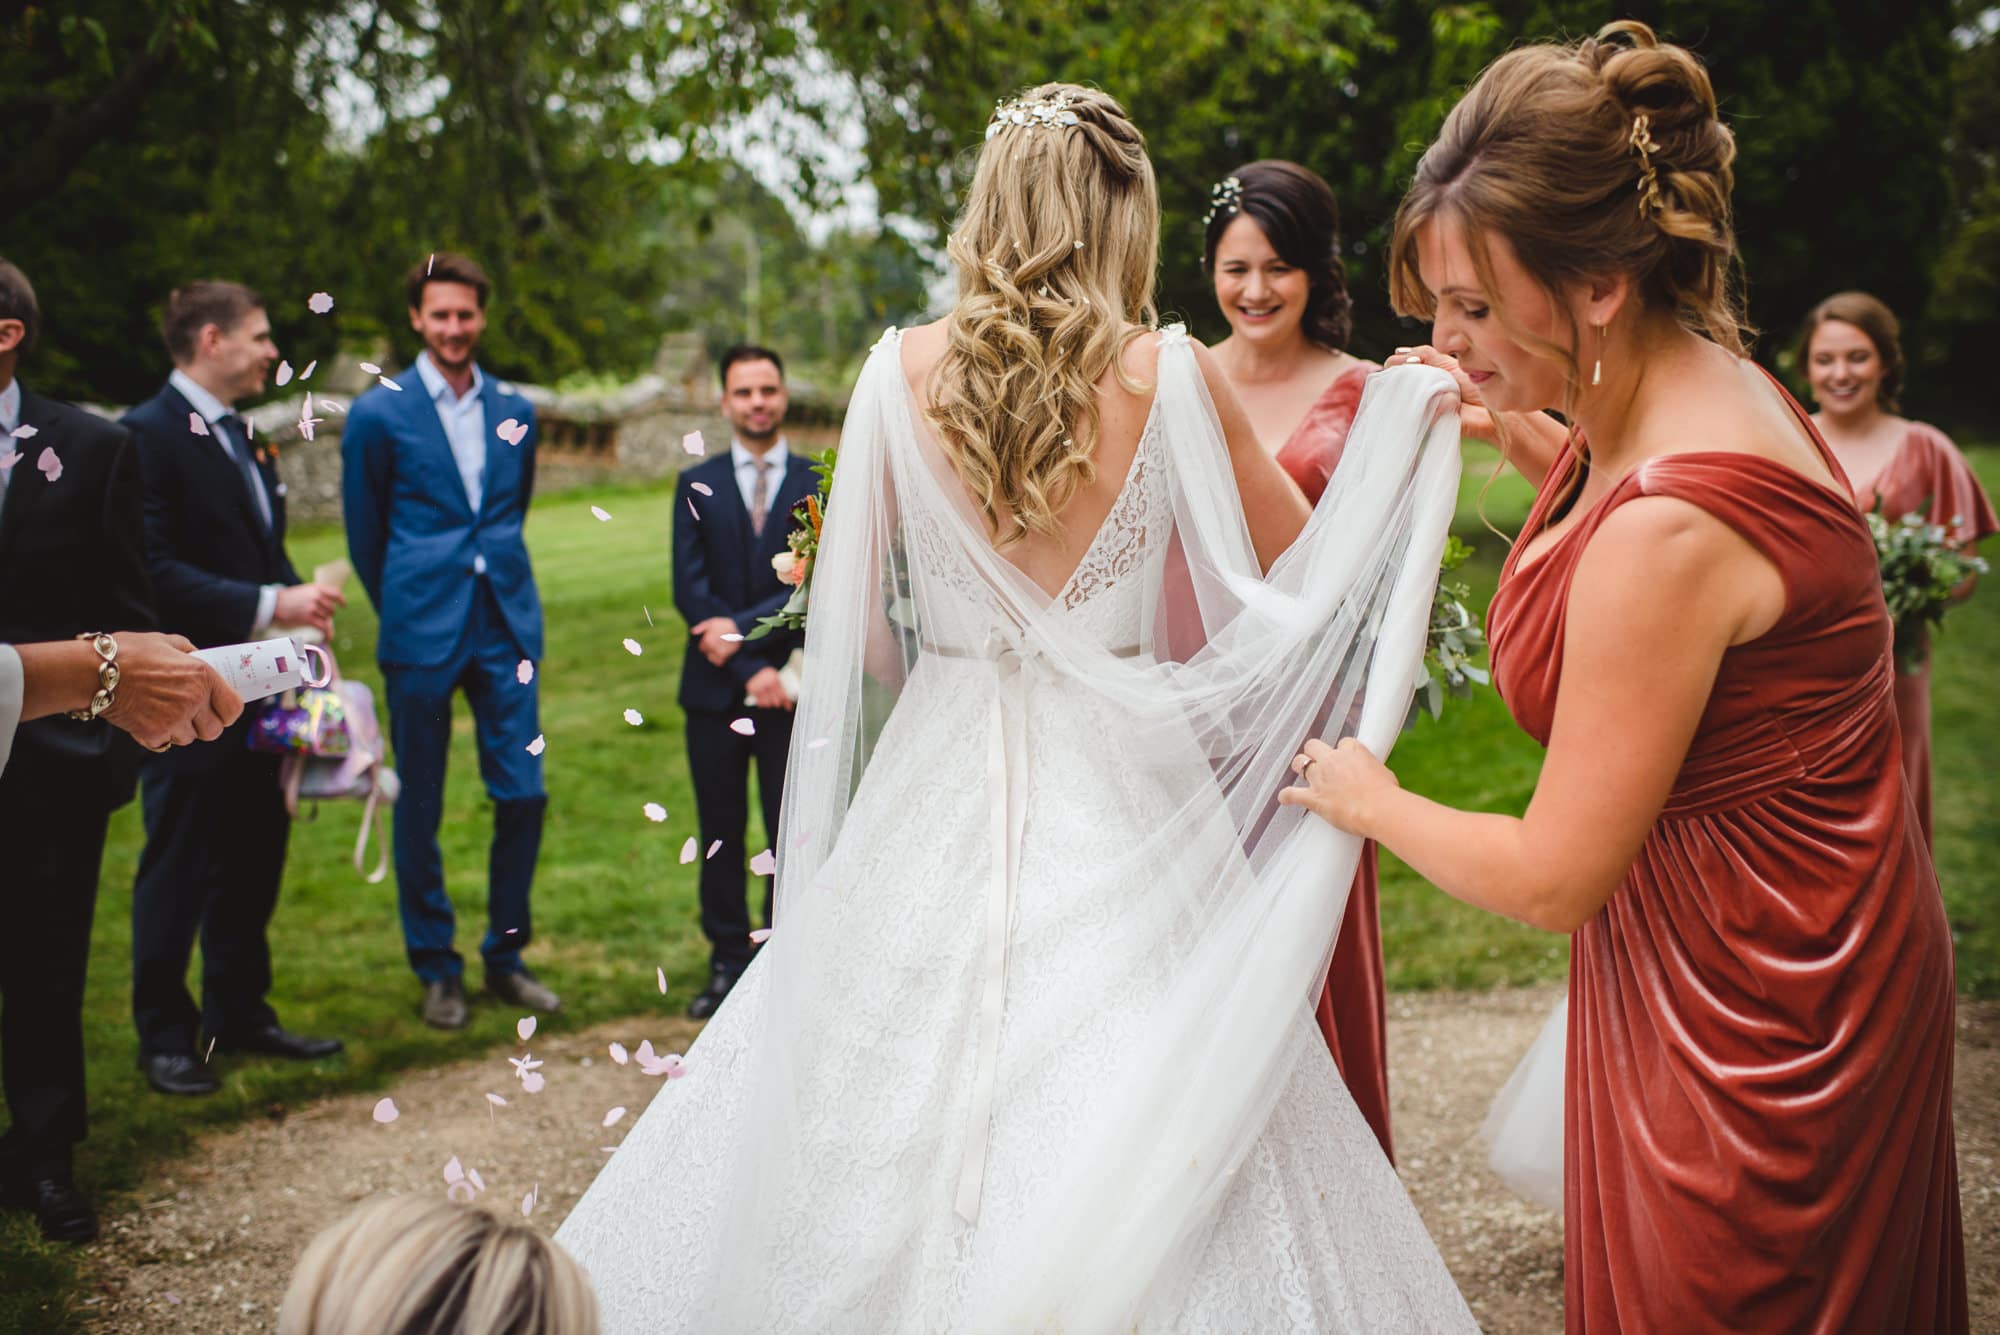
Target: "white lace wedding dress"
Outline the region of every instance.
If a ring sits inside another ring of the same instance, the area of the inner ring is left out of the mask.
[[[1356,600],[1252,608],[1242,552],[1201,527],[1224,522],[1186,490],[1229,478],[1185,337],[1164,337],[1156,405],[1118,500],[1076,571],[1053,599],[996,563],[904,394],[894,337],[878,347],[851,409],[819,572],[782,838],[777,932],[760,956],[557,1234],[592,1277],[608,1331],[1447,1331],[1476,1329],[1431,1240],[1343,1085],[1310,1016],[1310,971],[1330,948],[1353,850],[1268,805],[1307,722],[1266,748],[1242,735],[1285,714],[1268,696],[1312,698],[1297,710],[1357,714],[1369,656],[1329,629]],[[1433,423],[1430,383],[1413,388],[1400,497],[1448,489],[1441,471],[1415,479]],[[1435,555],[1425,519],[1410,519],[1411,554],[1372,563],[1374,588]],[[1197,606],[1206,649],[1162,662],[1166,621]],[[1273,878],[1317,916],[1323,946],[1271,910]],[[1307,839],[1317,841],[1328,878],[1297,893]],[[1281,685],[1284,663],[1323,662],[1313,691]],[[1384,593],[1368,626],[1396,619]]]

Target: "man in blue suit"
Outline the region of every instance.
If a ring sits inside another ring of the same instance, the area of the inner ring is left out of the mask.
[[[454,692],[462,690],[473,712],[482,776],[495,808],[488,886],[488,926],[481,948],[487,991],[515,1006],[544,1012],[560,1009],[560,999],[525,968],[520,955],[531,940],[530,892],[547,803],[540,757],[537,684],[519,668],[543,657],[543,617],[522,530],[533,487],[536,435],[533,405],[483,373],[475,360],[491,284],[480,266],[465,257],[441,252],[413,268],[406,281],[411,323],[426,349],[395,384],[372,390],[353,403],[342,437],[344,516],[351,560],[381,618],[378,645],[396,762],[402,781],[393,837],[401,917],[409,961],[425,988],[420,1014],[434,1028],[462,1029],[469,1017],[438,839]]]
[[[686,653],[679,692],[702,844],[716,851],[701,864],[700,895],[702,926],[711,943],[711,981],[687,1008],[694,1019],[712,1015],[745,969],[753,953],[745,876],[748,772],[755,761],[764,827],[775,839],[795,704],[778,670],[802,643],[802,633],[787,630],[745,641],[759,619],[780,610],[793,591],[776,577],[771,558],[786,550],[792,509],[816,488],[809,464],[789,453],[781,430],[788,402],[778,353],[748,345],[730,348],[721,358],[722,412],[734,430],[730,450],[682,472],[674,513],[674,589],[676,605],[694,637]],[[770,883],[765,877],[763,921],[770,920]],[[746,717],[754,727],[746,737],[731,725]]]

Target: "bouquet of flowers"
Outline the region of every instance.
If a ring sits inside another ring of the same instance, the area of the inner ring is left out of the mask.
[[[1464,581],[1447,577],[1471,556],[1474,550],[1454,535],[1448,536],[1432,608],[1420,678],[1412,702],[1408,723],[1413,725],[1420,712],[1429,712],[1433,718],[1441,717],[1446,692],[1459,699],[1470,699],[1473,683],[1489,684],[1490,674],[1474,665],[1474,658],[1486,645],[1481,617],[1468,606],[1472,590]]]
[[[1921,672],[1928,655],[1928,627],[1940,624],[1959,587],[1975,576],[1989,571],[1986,560],[1964,552],[1950,534],[1963,523],[1955,516],[1949,525],[1930,524],[1921,512],[1912,512],[1893,522],[1885,517],[1880,497],[1866,518],[1877,552],[1885,601],[1894,626],[1894,645],[1898,669],[1906,673]]]
[[[744,639],[755,640],[780,629],[804,629],[807,617],[813,564],[817,553],[837,454],[836,447],[829,447],[813,457],[812,470],[820,480],[815,494],[809,495],[793,509],[792,516],[797,526],[787,535],[787,550],[773,557],[772,565],[780,580],[794,588],[792,595],[778,612],[760,619]]]

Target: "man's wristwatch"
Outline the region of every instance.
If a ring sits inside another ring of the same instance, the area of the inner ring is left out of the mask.
[[[93,721],[113,707],[121,673],[117,665],[118,643],[109,632],[85,632],[76,637],[89,642],[101,660],[98,665],[98,687],[86,707],[66,712],[69,718],[81,721]]]

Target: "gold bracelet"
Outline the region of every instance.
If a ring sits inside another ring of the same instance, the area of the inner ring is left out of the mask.
[[[101,660],[98,666],[98,687],[87,707],[66,712],[69,718],[81,721],[93,721],[112,708],[115,702],[115,693],[120,681],[120,671],[116,663],[119,648],[112,634],[101,632],[85,632],[76,637],[88,641]]]

